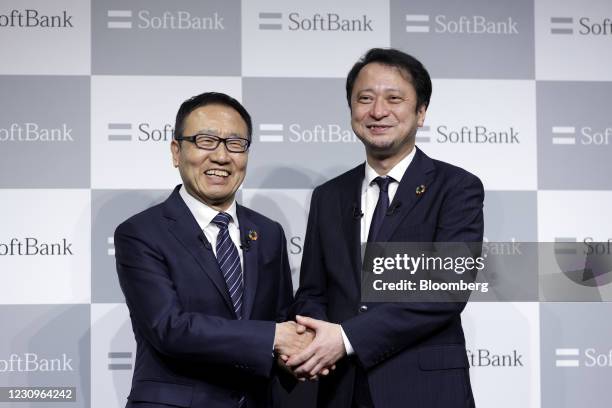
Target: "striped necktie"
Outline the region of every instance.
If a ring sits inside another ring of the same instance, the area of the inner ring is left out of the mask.
[[[217,262],[225,280],[234,310],[238,319],[242,319],[242,301],[244,289],[240,259],[238,251],[230,236],[228,228],[229,222],[233,219],[230,215],[224,212],[220,212],[211,221],[219,227],[216,245],[216,252]]]

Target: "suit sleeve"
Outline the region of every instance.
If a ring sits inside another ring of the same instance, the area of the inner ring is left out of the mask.
[[[273,359],[272,353],[275,323],[270,321],[234,320],[184,310],[175,289],[164,257],[138,227],[129,221],[119,226],[115,233],[116,262],[119,281],[136,330],[160,353],[173,358],[190,360],[242,369],[252,374],[263,376],[269,376],[272,370]]]
[[[282,322],[286,321],[290,318],[291,308],[294,302],[293,291],[293,287],[290,267],[287,250],[287,243],[284,231],[281,225],[277,223],[280,238],[280,247],[278,250],[280,254],[280,278],[279,291],[277,299],[277,322]]]
[[[361,363],[368,369],[384,361],[403,349],[413,346],[426,339],[458,316],[465,307],[465,303],[385,303],[346,321],[342,325]],[[483,210],[484,190],[482,184],[478,178],[468,173],[450,189],[440,210],[435,239],[438,242],[482,242],[483,234]]]
[[[320,190],[317,187],[312,194],[308,219],[302,259],[300,271],[300,283],[292,313],[293,318],[298,314],[326,321],[328,320],[326,311],[327,305],[327,294],[326,271],[324,263],[324,252],[321,247],[321,240],[319,236],[320,231],[319,224],[319,210],[318,212]]]

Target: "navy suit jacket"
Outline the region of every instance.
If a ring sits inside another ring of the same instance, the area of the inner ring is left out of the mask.
[[[245,395],[249,407],[270,407],[272,377],[274,372],[273,343],[276,321],[284,321],[286,310],[293,300],[290,273],[283,230],[279,224],[243,206],[237,205],[237,215],[243,240],[244,278],[244,320],[237,320],[224,280],[211,247],[190,211],[178,193],[179,185],[166,201],[130,218],[117,228],[114,237],[118,277],[128,306],[137,345],[135,367],[128,406],[162,407],[167,405],[182,407],[236,407],[239,398]],[[249,230],[257,233],[257,240],[247,240]]]
[[[474,403],[469,380],[468,363],[460,315],[465,303],[363,303],[360,298],[361,266],[360,239],[361,188],[366,169],[363,164],[314,189],[312,196],[300,276],[300,288],[296,296],[295,312],[341,324],[356,353],[339,361],[336,371],[321,380],[318,395],[319,407],[349,408],[351,404],[356,366],[367,374],[372,400],[377,408],[399,407],[440,408],[474,407]],[[477,177],[462,169],[430,158],[418,149],[403,177],[390,207],[397,208],[392,214],[386,216],[378,236],[378,242],[481,242],[483,235],[483,185]],[[424,184],[426,191],[416,195],[416,188]]]

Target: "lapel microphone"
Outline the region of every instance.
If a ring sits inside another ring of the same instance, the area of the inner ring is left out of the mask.
[[[389,207],[386,213],[387,216],[391,216],[394,215],[397,210],[401,205],[402,203],[398,201],[399,202],[395,203]]]
[[[240,250],[241,248],[244,252],[248,252],[251,246],[250,241],[248,238],[248,236],[243,236],[242,238],[241,236]]]
[[[360,208],[357,207],[357,204],[353,203],[352,210],[352,216],[354,219],[358,219],[362,218],[364,214],[363,213]]]
[[[210,243],[207,239],[203,231],[199,236],[198,236],[200,240],[201,240],[204,245],[206,249],[211,250],[212,250],[212,247]]]

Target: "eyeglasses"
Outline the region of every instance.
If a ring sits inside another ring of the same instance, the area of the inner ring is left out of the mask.
[[[251,140],[239,137],[235,137],[221,138],[215,135],[203,134],[197,134],[193,136],[177,136],[174,138],[178,141],[186,141],[194,143],[197,148],[205,150],[216,150],[220,143],[224,144],[226,149],[230,152],[237,153],[243,153],[247,151],[250,145]]]

